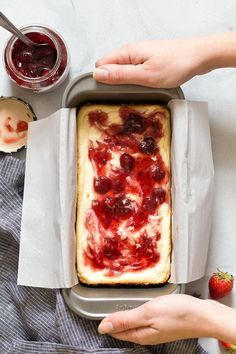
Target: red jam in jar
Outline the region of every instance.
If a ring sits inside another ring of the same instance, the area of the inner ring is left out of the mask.
[[[21,40],[13,36],[7,42],[4,53],[4,57],[6,70],[9,76],[18,86],[37,92],[43,92],[51,90],[57,87],[64,81],[68,74],[69,70],[69,59],[67,49],[64,41],[60,35],[52,29],[41,26],[28,26],[21,29],[24,34],[35,43],[44,44],[44,46],[27,47]]]

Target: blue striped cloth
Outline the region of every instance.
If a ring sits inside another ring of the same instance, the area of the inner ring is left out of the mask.
[[[179,354],[208,354],[197,344],[197,340],[180,341],[156,346],[142,346],[116,340],[106,335],[99,335],[97,331],[98,322],[84,319],[73,313],[65,304],[60,290],[52,290],[17,286],[17,273],[21,215],[24,181],[24,162],[0,152],[0,353],[64,353],[103,353],[119,354],[123,353],[142,354],[152,353]]]

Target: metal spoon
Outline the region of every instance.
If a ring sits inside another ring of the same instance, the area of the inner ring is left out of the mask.
[[[44,45],[50,46],[46,43],[36,43],[32,41],[19,30],[15,27],[5,15],[1,12],[0,13],[0,26],[4,28],[13,34],[28,46],[32,48],[32,47],[39,46],[46,46]]]
[[[36,74],[38,74],[45,69],[47,69],[47,70],[52,68],[55,62],[54,58],[55,52],[55,48],[54,48],[50,45],[47,43],[36,43],[31,40],[13,25],[9,19],[1,12],[0,13],[0,26],[4,28],[10,32],[18,38],[29,47],[30,47],[33,52],[33,54],[35,61],[33,64],[37,67],[34,69]],[[45,54],[47,55],[48,59],[48,65],[44,65],[44,60]]]

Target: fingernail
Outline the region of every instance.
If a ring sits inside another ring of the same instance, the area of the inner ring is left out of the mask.
[[[109,75],[109,73],[107,69],[103,68],[96,68],[93,73],[94,78],[97,80],[102,81],[106,81],[108,79]]]
[[[102,334],[111,333],[114,329],[112,323],[110,322],[104,321],[106,322],[103,322],[99,325],[98,330],[99,333]]]

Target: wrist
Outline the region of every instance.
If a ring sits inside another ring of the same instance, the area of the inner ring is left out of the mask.
[[[197,75],[201,75],[213,70],[213,65],[212,61],[214,57],[212,46],[210,45],[210,41],[209,37],[194,37],[196,38],[186,39],[184,40],[189,54],[189,57],[187,58],[186,65],[189,65],[190,77],[193,77]]]
[[[219,304],[211,300],[194,299],[194,304],[193,302],[192,310],[190,314],[190,318],[192,319],[193,327],[195,333],[195,337],[212,337],[216,338],[216,333],[218,330],[218,324],[216,320],[215,319],[214,312],[217,310],[214,308]]]
[[[216,301],[210,300],[205,300],[205,309],[206,329],[207,327],[206,334],[203,336],[208,336],[214,338],[226,341],[232,343],[236,343],[236,310],[226,306]]]
[[[199,60],[198,61],[198,74],[204,74],[215,69],[226,67],[236,67],[236,33],[223,33],[225,34],[209,35],[211,36],[201,37],[197,38],[198,44],[197,48]]]

